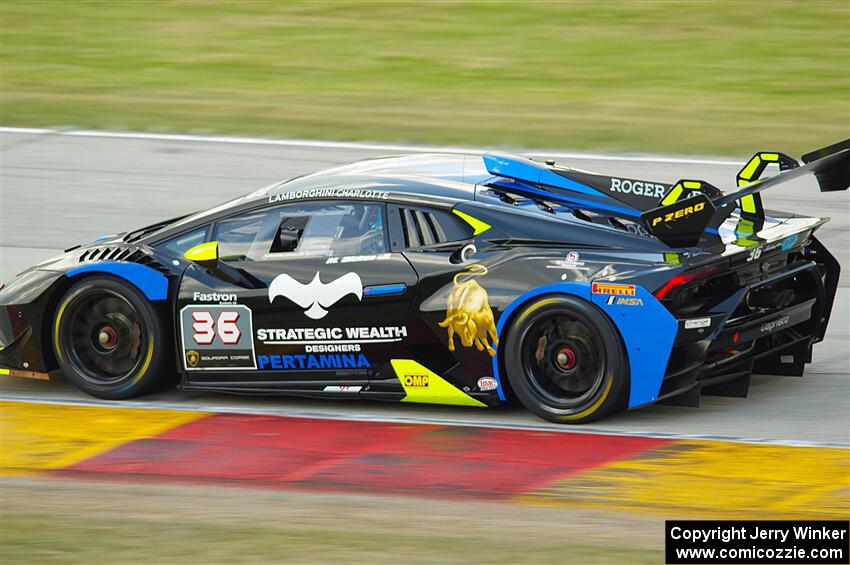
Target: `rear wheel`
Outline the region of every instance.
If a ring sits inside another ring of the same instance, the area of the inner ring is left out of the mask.
[[[55,353],[66,376],[81,389],[95,396],[110,399],[123,399],[147,392],[161,381],[168,351],[162,319],[147,300],[134,287],[109,277],[92,277],[81,280],[68,290],[59,303],[53,323],[53,340]]]
[[[628,364],[620,337],[610,320],[591,304],[576,298],[565,296],[552,296],[540,299],[530,304],[515,317],[504,342],[504,366],[513,391],[527,408],[547,420],[564,423],[583,423],[595,420],[625,407],[628,393]]]

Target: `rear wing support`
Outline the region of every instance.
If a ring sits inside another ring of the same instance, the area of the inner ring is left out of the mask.
[[[846,190],[850,184],[850,138],[843,141],[807,154],[802,157],[806,165],[800,166],[795,160],[781,153],[757,153],[739,173],[738,178],[739,190],[725,195],[707,183],[700,181],[679,181],[662,201],[660,206],[641,214],[641,221],[649,232],[671,247],[689,247],[698,245],[704,234],[716,235],[717,229],[736,208],[741,208],[743,217],[764,218],[759,192],[810,173],[815,175],[822,192]],[[764,180],[758,179],[769,163],[778,163],[784,172]],[[692,190],[693,195],[680,200],[685,188]],[[679,186],[680,190],[674,197],[674,192]]]

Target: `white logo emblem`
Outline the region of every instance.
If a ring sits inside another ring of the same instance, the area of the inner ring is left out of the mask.
[[[363,289],[361,280],[358,274],[350,272],[326,284],[321,282],[318,271],[312,281],[306,285],[299,282],[286,274],[278,275],[269,286],[269,299],[272,303],[277,296],[284,296],[299,306],[306,309],[304,314],[311,319],[322,319],[327,313],[327,309],[348,294],[354,294],[358,300],[362,300]]]

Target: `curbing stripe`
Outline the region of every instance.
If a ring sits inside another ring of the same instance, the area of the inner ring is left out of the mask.
[[[552,506],[573,505],[653,513],[668,516],[690,516],[725,518],[736,515],[769,519],[800,517],[808,519],[846,518],[848,513],[847,478],[850,473],[850,458],[846,449],[834,449],[687,441],[677,441],[626,459],[618,460],[555,482],[515,499],[524,504]]]
[[[59,469],[87,459],[138,439],[152,437],[181,425],[207,417],[208,413],[165,410],[135,410],[13,402],[8,402],[0,400],[0,427],[3,447],[0,451],[0,475],[27,475],[51,469]]]

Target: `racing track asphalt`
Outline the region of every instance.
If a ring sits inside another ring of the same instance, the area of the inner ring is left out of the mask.
[[[308,143],[275,144],[108,137],[54,133],[1,131],[0,136],[0,281],[7,282],[20,270],[77,243],[210,206],[275,181],[340,163],[389,152],[384,148]],[[520,407],[495,410],[282,398],[251,398],[167,391],[126,403],[134,405],[370,420],[417,421],[626,434],[689,437],[709,437],[790,444],[847,446],[850,442],[850,366],[848,326],[848,225],[848,193],[818,193],[814,180],[809,177],[769,191],[765,198],[767,207],[814,216],[831,216],[833,220],[818,232],[845,268],[826,341],[815,347],[814,361],[803,378],[755,376],[747,399],[703,397],[701,408],[657,406],[615,416],[588,427],[569,428],[543,422]],[[617,175],[671,182],[685,177],[702,179],[728,189],[738,168],[727,160],[686,162],[664,159],[584,155],[558,161],[575,167]],[[0,383],[3,400],[25,399],[70,403],[98,403],[60,379],[46,382],[4,378]]]

